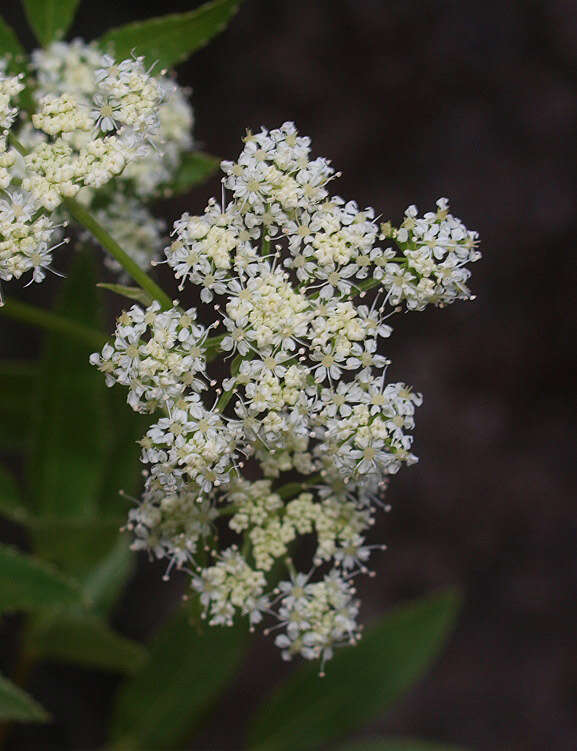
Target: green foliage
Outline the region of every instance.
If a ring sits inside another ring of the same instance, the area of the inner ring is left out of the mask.
[[[185,60],[194,52],[205,45],[217,34],[223,30],[237,10],[240,0],[213,0],[196,9],[185,13],[164,16],[130,24],[109,30],[99,41],[102,47],[113,52],[118,59],[128,58],[132,53],[145,56],[149,64],[157,62],[159,69],[171,67]]]
[[[27,19],[38,41],[44,46],[48,46],[51,42],[61,39],[67,32],[73,20],[79,0],[22,0]]]
[[[126,405],[126,389],[118,387],[106,390],[110,416],[113,423],[109,443],[108,457],[105,468],[101,493],[100,507],[105,515],[115,516],[120,512],[125,522],[128,508],[133,504],[119,495],[120,490],[131,496],[139,494],[142,480],[140,458],[140,447],[138,443],[154,419],[153,415],[144,415],[136,413]]]
[[[28,474],[31,487],[31,503],[27,506],[23,503],[14,483],[5,472],[0,472],[0,514],[27,526],[37,552],[82,579],[86,578],[86,588],[99,587],[101,597],[97,605],[99,612],[107,612],[132,571],[132,561],[125,544],[117,546],[119,529],[125,518],[126,502],[118,497],[119,487],[136,494],[140,478],[137,441],[149,423],[149,419],[126,409],[124,393],[107,389],[100,373],[88,365],[90,345],[52,332],[48,335],[44,356],[37,368],[27,368],[17,363],[0,366],[0,385],[4,385],[10,398],[4,400],[5,404],[21,402],[19,420],[24,426],[26,443],[32,443]],[[99,320],[99,305],[91,262],[86,256],[77,256],[57,304],[58,313],[72,321],[97,325]],[[38,391],[32,421],[22,409],[35,386]],[[12,433],[8,421],[7,438]]]
[[[44,556],[76,571],[85,567],[106,553],[116,538],[118,526],[117,519],[108,520],[99,514],[99,502],[112,428],[106,406],[106,387],[100,373],[87,363],[91,348],[86,344],[51,332],[47,335],[44,355],[40,363],[33,444],[27,475],[30,479],[31,499],[38,517],[32,528],[36,549]],[[77,254],[69,276],[64,283],[56,307],[58,313],[80,323],[98,327],[100,311],[92,264],[88,256]]]
[[[30,422],[32,414],[32,397],[36,383],[36,368],[24,362],[3,360],[0,364],[0,393],[3,397],[0,401],[0,451],[9,454],[14,454],[28,449],[30,437]]]
[[[0,57],[5,57],[10,56],[14,58],[19,58],[24,56],[25,52],[12,28],[0,17]]]
[[[183,739],[191,728],[196,725],[238,667],[242,656],[245,636],[238,627],[228,628],[195,627],[186,612],[181,611],[160,629],[150,648],[150,659],[137,674],[120,688],[113,717],[112,739],[125,749],[155,748],[162,749],[181,748]]]
[[[71,572],[81,579],[105,556],[110,552],[118,537],[119,528],[124,519],[116,518],[97,518],[75,519],[56,517],[30,517],[26,523],[37,552],[66,570]]]
[[[168,184],[162,187],[162,191],[165,196],[176,195],[185,193],[193,187],[207,180],[218,170],[220,163],[220,159],[202,152],[188,152],[184,156],[182,161],[172,181]]]
[[[27,450],[29,446],[31,417],[32,413],[32,398],[36,385],[37,370],[35,366],[23,361],[5,361],[0,361],[0,393],[3,397],[0,401],[0,450],[11,454]]]
[[[82,589],[86,598],[90,603],[92,611],[104,616],[109,612],[118,598],[127,581],[133,572],[135,563],[135,556],[131,553],[127,539],[121,537],[109,553],[90,570],[84,580]]]
[[[339,751],[464,751],[455,746],[407,738],[389,738],[387,739],[372,739],[349,744],[339,749]]]
[[[95,567],[91,574],[94,579],[92,586],[100,590],[105,588],[104,573],[111,565],[115,565],[115,572],[111,571],[106,574],[106,578],[114,578],[131,565],[128,561],[120,562],[120,558],[130,558],[125,540],[118,540],[118,531],[123,520],[122,516],[81,519],[46,515],[42,516],[32,512],[24,502],[14,479],[5,468],[0,467],[0,515],[26,527],[35,540],[58,539],[58,554],[53,557],[69,564],[71,568],[82,567],[83,562],[87,557],[95,562]],[[122,468],[127,480],[129,474],[134,475],[138,472],[133,464],[129,467],[121,463]],[[87,592],[92,600],[99,599],[87,588]],[[110,540],[115,540],[116,547],[111,550]],[[102,592],[103,602],[107,599]],[[121,467],[116,467],[118,475]],[[108,588],[117,585],[107,584]]]
[[[25,610],[34,612],[63,606],[78,605],[82,599],[80,587],[46,563],[33,557],[20,553],[10,546],[0,545],[0,612]]]
[[[0,309],[2,316],[10,317],[21,323],[42,328],[78,340],[92,348],[100,348],[107,340],[107,336],[95,329],[79,324],[63,315],[59,315],[41,308],[36,307],[10,297]]]
[[[52,615],[36,622],[30,632],[26,647],[33,652],[37,658],[54,660],[82,665],[86,667],[123,673],[132,673],[145,661],[146,651],[138,644],[116,633],[103,621],[95,615],[77,612]]]
[[[106,453],[106,430],[105,383],[97,370],[88,366],[88,358],[91,350],[88,346],[52,332],[47,335],[45,353],[40,365],[40,371],[35,444],[28,474],[31,480],[33,501],[40,514],[62,518],[87,518],[95,515]],[[92,263],[87,255],[78,254],[74,261],[69,278],[64,282],[56,307],[57,312],[78,322],[97,327],[100,319],[99,301],[96,293]]]
[[[0,515],[19,523],[25,523],[28,518],[28,511],[22,500],[20,492],[13,478],[7,470],[0,466]]]
[[[1,675],[0,676],[0,721],[4,722],[9,721],[13,721],[31,723],[48,721],[49,716],[41,706],[24,691]]]
[[[452,592],[445,592],[394,609],[366,632],[358,647],[340,650],[329,664],[326,678],[319,679],[317,665],[300,667],[261,707],[253,721],[250,733],[250,748],[256,751],[290,751],[295,748],[305,751],[314,749],[357,728],[386,710],[422,675],[439,652],[452,626],[458,607],[458,597]]]
[[[143,304],[147,306],[151,304],[152,300],[151,296],[144,290],[138,287],[132,287],[124,285],[109,283],[98,283],[97,287],[107,290],[119,295]]]

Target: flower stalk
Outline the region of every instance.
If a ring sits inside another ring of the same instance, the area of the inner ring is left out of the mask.
[[[163,309],[168,309],[172,307],[172,301],[168,296],[138,265],[121,247],[108,232],[95,218],[92,214],[77,201],[71,198],[65,198],[62,203],[71,217],[89,231],[105,250],[112,255],[130,277],[144,290],[150,294],[152,298],[158,301]]]

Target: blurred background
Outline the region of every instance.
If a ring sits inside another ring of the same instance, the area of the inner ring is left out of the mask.
[[[455,1],[429,0],[246,0],[228,30],[179,69],[179,82],[192,87],[198,147],[228,159],[237,155],[245,128],[273,127],[289,119],[313,139],[314,153],[329,157],[344,174],[335,190],[397,222],[410,202],[428,211],[439,196],[449,196],[453,212],[481,234],[483,260],[472,268],[476,302],[397,317],[387,353],[392,360],[391,378],[413,384],[426,398],[418,414],[415,447],[421,463],[395,477],[388,492],[392,510],[374,532],[390,549],[373,557],[377,578],[361,583],[364,622],[399,601],[454,583],[463,589],[465,600],[457,631],[433,671],[389,714],[365,730],[367,734],[390,732],[457,743],[479,751],[577,749],[576,545],[574,400],[577,209],[577,4],[568,0]],[[219,711],[219,719],[193,748],[237,750],[244,717],[287,671],[270,639],[259,636]],[[72,717],[66,742],[74,748],[97,748],[102,739],[101,718],[116,679],[60,666],[55,676],[46,671],[36,679],[52,690],[54,712],[64,711]],[[143,561],[114,620],[119,629],[133,638],[145,637],[182,584],[160,582],[160,571]],[[165,0],[82,2],[72,33],[90,39],[115,24],[195,7],[196,3]],[[3,320],[0,343],[4,355],[33,355],[41,337]],[[201,212],[209,196],[220,189],[216,180],[160,208],[171,222],[185,210]],[[33,43],[16,0],[3,0],[1,12],[30,48]],[[21,728],[11,735],[13,749],[44,748]],[[26,299],[42,303],[59,284],[55,279],[41,290],[27,289]],[[52,748],[64,747],[63,730],[55,727]]]

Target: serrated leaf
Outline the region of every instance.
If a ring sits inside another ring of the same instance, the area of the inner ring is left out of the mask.
[[[189,152],[184,154],[181,163],[172,180],[161,188],[161,192],[166,196],[176,195],[185,193],[193,187],[204,182],[219,170],[220,159],[202,152]]]
[[[99,41],[101,47],[112,52],[119,60],[127,58],[132,54],[146,57],[148,65],[156,62],[159,69],[171,67],[187,59],[193,52],[207,44],[214,36],[223,30],[238,8],[239,0],[214,0],[200,6],[196,9],[185,13],[168,15],[111,29]]]
[[[32,498],[39,514],[59,518],[88,518],[96,515],[106,457],[107,443],[106,387],[100,373],[87,362],[92,348],[82,343],[74,341],[56,333],[47,335],[45,353],[40,365],[39,391],[36,412],[36,433],[28,475],[31,479]],[[87,255],[79,254],[75,259],[69,276],[62,285],[61,294],[56,306],[58,312],[81,323],[98,326],[99,318],[99,306],[91,260]]]
[[[0,17],[0,57],[6,58],[5,57],[10,56],[13,58],[17,58],[25,56],[25,51],[12,28]]]
[[[154,748],[171,749],[180,747],[184,737],[198,722],[226,683],[234,674],[241,660],[245,636],[239,628],[220,628],[204,627],[201,634],[185,612],[180,612],[159,631],[150,648],[150,659],[136,675],[121,686],[113,715],[112,738],[127,749]]]
[[[27,19],[37,39],[44,47],[54,41],[61,39],[67,32],[73,20],[79,0],[22,0]]]
[[[138,287],[132,287],[118,284],[108,283],[98,283],[97,287],[102,288],[129,299],[137,301],[147,306],[151,304],[152,298],[146,291]]]
[[[135,555],[130,551],[129,542],[125,537],[120,537],[113,548],[89,573],[83,581],[82,588],[86,599],[91,603],[91,611],[103,616],[111,609],[133,571],[135,566]]]
[[[370,739],[356,742],[340,747],[338,751],[465,751],[462,747],[441,743],[431,742],[407,738],[385,738],[381,739]]]
[[[41,560],[24,554],[9,546],[0,544],[0,612],[25,611],[35,612],[45,610],[82,604],[82,594],[79,586],[74,582]]]
[[[35,653],[39,658],[71,663],[97,669],[123,673],[131,673],[137,670],[146,658],[146,650],[140,645],[116,633],[103,621],[95,615],[82,613],[70,613],[53,616],[36,623],[30,632],[27,647]]]
[[[14,479],[4,467],[0,467],[0,515],[19,523],[25,523],[29,516],[28,508],[24,505],[21,494]]]
[[[0,722],[9,722],[13,721],[30,723],[47,722],[50,718],[49,714],[30,696],[19,687],[0,675]]]
[[[328,665],[326,678],[318,678],[318,665],[302,666],[259,708],[251,726],[249,748],[253,751],[289,751],[296,748],[302,751],[317,749],[330,741],[356,729],[388,709],[424,672],[439,652],[454,622],[459,600],[454,592],[445,592],[394,609],[367,631],[357,646],[341,649]]]
[[[37,368],[29,362],[4,360],[0,362],[0,393],[3,397],[0,401],[0,449],[7,453],[14,454],[25,450],[29,445],[33,398],[36,384]]]

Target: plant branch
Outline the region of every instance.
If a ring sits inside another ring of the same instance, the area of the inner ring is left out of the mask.
[[[88,230],[93,236],[118,262],[123,268],[142,289],[149,293],[152,298],[157,300],[163,309],[171,309],[172,301],[166,294],[138,265],[121,247],[108,232],[94,217],[90,212],[74,199],[65,197],[63,204],[72,218]]]

